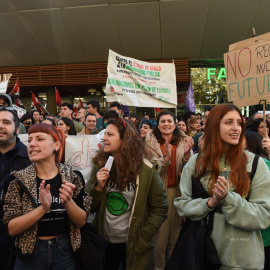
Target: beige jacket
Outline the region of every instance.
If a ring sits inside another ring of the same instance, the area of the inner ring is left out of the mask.
[[[76,135],[88,135],[90,134],[86,134],[86,128],[84,127],[81,132]]]
[[[154,135],[152,130],[151,130],[147,133],[145,141],[147,149],[148,154],[149,153],[148,157],[149,159],[153,159],[154,158],[159,160],[161,169],[160,171],[160,175],[162,180],[166,190],[167,188],[167,168],[169,164],[170,166],[170,162],[168,162],[163,158],[163,154],[159,143]],[[184,158],[184,149],[185,143],[184,138],[188,136],[182,132],[183,138],[177,146],[176,153],[176,158],[175,162],[176,166],[176,175],[178,178],[177,185],[179,193],[179,197],[180,195],[179,182],[183,167],[187,162],[189,160]],[[191,151],[191,156],[193,153],[191,149]]]

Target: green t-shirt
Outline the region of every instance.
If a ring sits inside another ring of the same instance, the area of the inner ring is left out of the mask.
[[[103,117],[101,117],[97,119],[96,127],[97,129],[102,128],[103,128]]]

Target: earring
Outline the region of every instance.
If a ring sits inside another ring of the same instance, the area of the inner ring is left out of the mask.
[[[54,149],[53,153],[56,155],[58,150],[59,149]]]

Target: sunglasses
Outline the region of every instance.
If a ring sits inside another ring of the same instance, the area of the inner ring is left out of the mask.
[[[121,120],[125,128],[126,128],[127,125],[124,119],[121,117],[122,118],[117,118],[115,119],[116,121]]]
[[[0,111],[1,110],[14,111],[14,108],[12,107],[5,106],[1,105],[0,107]]]

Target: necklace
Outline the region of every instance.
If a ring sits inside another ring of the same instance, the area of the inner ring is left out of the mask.
[[[227,172],[226,163],[224,160],[224,170],[223,168],[224,172],[224,176],[227,182],[228,187],[228,191],[229,190],[235,186],[230,182],[229,176],[230,172]]]

